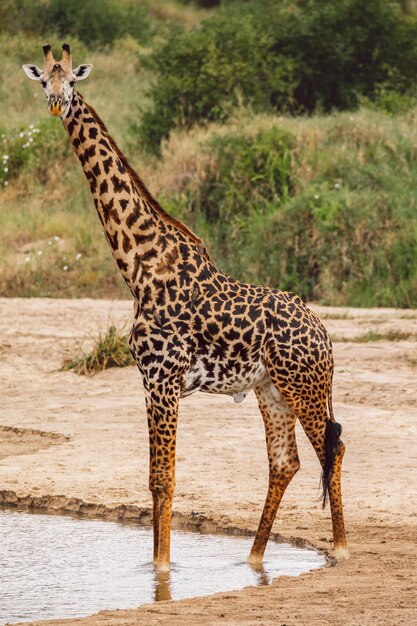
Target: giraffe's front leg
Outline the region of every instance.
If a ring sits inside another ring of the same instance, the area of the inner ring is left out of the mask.
[[[150,445],[150,466],[149,485],[153,498],[154,563],[158,571],[168,571],[170,562],[170,532],[172,509],[172,505],[175,483],[175,462],[176,434],[180,388],[179,382],[170,380],[167,376],[164,381],[148,381],[147,388],[147,407]]]

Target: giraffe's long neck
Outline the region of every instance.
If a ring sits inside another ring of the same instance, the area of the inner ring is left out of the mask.
[[[63,122],[90,186],[96,208],[114,257],[124,278],[135,297],[139,298],[143,287],[144,275],[149,280],[161,273],[165,267],[172,266],[179,254],[180,242],[189,241],[191,245],[198,245],[200,240],[183,225],[165,213],[152,197],[120,151],[96,113],[83,99],[80,94],[74,94],[69,116]]]

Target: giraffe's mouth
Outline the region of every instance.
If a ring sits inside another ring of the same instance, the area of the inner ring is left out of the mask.
[[[48,108],[50,113],[55,116],[59,116],[63,114],[66,110],[67,102],[63,101],[63,99],[59,97],[58,98],[54,97],[51,97],[48,103]]]
[[[63,105],[51,105],[53,106],[49,106],[49,111],[52,115],[57,116],[59,116],[63,114],[65,110],[65,106]]]

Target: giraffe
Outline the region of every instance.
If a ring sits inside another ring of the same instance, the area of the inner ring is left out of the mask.
[[[28,77],[41,83],[52,115],[60,117],[87,178],[97,211],[113,255],[134,300],[134,321],[129,340],[131,352],[143,379],[149,435],[149,487],[153,500],[153,556],[157,572],[169,571],[170,558],[170,530],[175,479],[175,451],[179,399],[198,391],[228,395],[242,403],[249,391],[254,390],[264,423],[269,467],[269,479],[265,503],[248,561],[260,566],[276,514],[286,488],[300,466],[295,436],[295,423],[299,420],[322,465],[323,507],[328,496],[330,502],[335,557],[348,558],[341,494],[341,469],[345,447],[340,438],[341,428],[334,418],[331,393],[334,367],[331,341],[319,318],[294,294],[266,287],[242,283],[226,275],[214,264],[202,241],[185,225],[167,213],[152,196],[120,150],[95,111],[76,90],[75,83],[89,76],[92,66],[84,64],[73,69],[69,44],[63,44],[61,61],[54,60],[50,44],[45,44],[43,70],[33,64],[22,66]]]

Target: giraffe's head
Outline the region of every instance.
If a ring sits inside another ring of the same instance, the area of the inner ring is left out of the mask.
[[[85,79],[91,71],[92,66],[87,64],[80,65],[76,68],[72,70],[72,63],[71,59],[70,48],[68,44],[63,44],[62,49],[62,57],[59,62],[54,59],[49,43],[43,46],[44,58],[44,70],[34,65],[28,64],[22,66],[25,73],[30,79],[39,81],[44,89],[48,104],[49,111],[52,115],[57,116],[65,117],[68,113],[71,103],[76,81]]]

